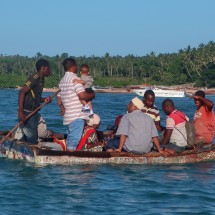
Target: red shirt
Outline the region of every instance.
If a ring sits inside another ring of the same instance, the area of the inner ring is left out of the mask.
[[[196,137],[198,142],[211,143],[213,142],[215,130],[215,120],[214,111],[208,111],[207,107],[205,106],[201,106],[196,112],[194,116],[194,123],[196,131]]]
[[[167,119],[170,118],[174,120],[174,123],[167,123],[166,127],[168,128],[166,129],[172,129],[176,126],[181,123],[185,123],[187,119],[184,113],[181,112],[177,110],[174,110],[167,118]]]
[[[187,135],[185,126],[186,120],[188,120],[184,113],[183,113],[179,111],[175,110],[167,117],[166,122],[166,129],[171,129],[173,130],[171,135],[170,140],[171,143],[175,143],[178,146],[183,147],[187,145]]]

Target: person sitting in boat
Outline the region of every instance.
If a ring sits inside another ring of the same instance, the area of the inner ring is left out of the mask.
[[[41,115],[40,117],[37,128],[38,134],[38,142],[40,142],[40,140],[45,138],[49,138],[55,133],[51,130],[48,130],[47,127],[46,123],[43,117]],[[18,127],[15,133],[15,134],[14,138],[21,141],[25,140],[25,135],[23,130],[22,127]]]
[[[189,122],[189,118],[183,113],[175,109],[173,101],[170,99],[165,99],[162,104],[162,107],[164,111],[167,116],[166,123],[166,128],[162,141],[162,147],[169,150],[170,153],[173,154],[176,152],[179,153],[184,151],[187,145],[187,135],[185,125],[187,120]]]
[[[117,130],[121,120],[123,116],[124,115],[120,115],[116,117],[114,125],[112,126],[107,127],[107,131],[108,129],[109,131],[107,135],[108,139],[113,139],[116,135]]]
[[[145,94],[144,92],[143,103],[144,105],[142,111],[143,112],[148,115],[154,120],[156,128],[160,131],[164,129],[165,128],[160,125],[160,113],[158,109],[154,104],[155,98],[155,92],[154,94],[153,90],[146,90]]]
[[[210,144],[213,142],[215,131],[215,117],[213,109],[214,103],[210,100],[205,98],[205,92],[201,90],[198,90],[192,98],[194,99],[195,104],[197,108],[197,110],[195,113],[193,122],[195,127],[196,133],[196,144],[201,143]]]
[[[55,133],[51,130],[48,130],[47,127],[46,122],[42,116],[40,116],[40,119],[37,127],[38,135],[38,142],[40,146],[47,146],[50,148],[57,148],[57,149],[65,151],[66,149],[66,143],[65,138],[66,140],[66,135],[62,134]],[[23,130],[22,127],[18,127],[13,138],[21,141],[25,140],[25,135]],[[55,144],[58,144],[58,147],[55,147]],[[48,142],[51,141],[53,142]]]
[[[98,137],[96,129],[98,129],[100,125],[100,118],[97,114],[93,114],[90,118],[86,120],[86,125],[85,125],[81,139],[78,145],[76,150],[79,151],[81,150],[86,151],[91,151],[95,152],[102,151],[103,144],[102,143],[98,141]]]
[[[168,154],[161,149],[159,144],[158,133],[152,118],[147,115],[140,110],[143,108],[143,102],[139,98],[135,97],[129,102],[128,107],[128,113],[123,116],[119,125],[116,135],[120,135],[120,138],[118,142],[110,143],[106,145],[106,150],[110,152],[111,151],[121,152],[124,151],[131,152],[135,154],[141,154],[150,152],[152,147],[152,139],[157,149],[162,155],[166,156]]]
[[[120,115],[118,116],[117,116],[115,120],[115,124],[112,126],[107,128],[109,131],[107,135],[106,141],[105,142],[104,151],[105,151],[109,148],[108,146],[111,145],[115,145],[115,141],[116,143],[117,144],[119,141],[120,136],[118,135],[116,135],[117,130],[119,126],[121,120],[123,116],[124,115]],[[107,148],[106,147],[107,145]]]

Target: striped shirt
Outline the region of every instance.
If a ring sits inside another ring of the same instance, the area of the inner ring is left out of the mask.
[[[160,115],[159,111],[157,107],[153,105],[153,107],[149,108],[146,107],[144,103],[144,108],[143,106],[142,112],[143,112],[152,118],[155,122],[160,121]]]
[[[61,90],[58,96],[60,96],[62,102],[65,108],[65,111],[63,124],[66,125],[70,124],[70,123],[79,118],[85,118],[85,114],[82,111],[83,106],[79,99],[78,94],[85,91],[83,85],[81,84],[74,84],[73,81],[75,79],[81,80],[80,79],[75,73],[69,72],[65,72],[65,74],[63,78],[62,78],[60,82],[59,87]]]

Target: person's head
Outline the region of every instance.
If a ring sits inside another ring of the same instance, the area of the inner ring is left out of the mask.
[[[144,106],[142,101],[137,97],[136,97],[132,99],[128,105],[127,109],[128,111],[128,113],[130,113],[134,111],[135,110],[139,110],[143,109]]]
[[[199,108],[203,105],[202,101],[197,98],[194,98],[194,102],[197,108]],[[196,91],[194,95],[200,97],[205,98],[205,92],[201,90],[197,90],[199,91]]]
[[[89,65],[86,64],[82,64],[80,68],[80,74],[83,75],[89,75]]]
[[[62,64],[64,69],[64,71],[69,71],[70,72],[77,73],[77,64],[75,59],[71,58],[66,58],[63,62]]]
[[[87,125],[96,129],[99,128],[100,124],[100,119],[99,115],[96,114],[92,114],[94,115],[87,120],[86,121]]]
[[[143,101],[146,107],[150,108],[153,107],[155,99],[155,95],[153,91],[151,90],[146,90],[146,92],[144,94]]]
[[[168,115],[174,111],[175,109],[173,101],[170,99],[165,99],[162,104],[162,107],[166,115]]]
[[[35,67],[36,67],[37,72],[39,73],[44,77],[46,77],[50,75],[51,73],[50,65],[48,61],[44,59],[39,59],[36,63]]]

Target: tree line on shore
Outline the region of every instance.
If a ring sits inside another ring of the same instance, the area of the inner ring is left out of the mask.
[[[130,54],[124,57],[118,55],[116,56],[111,56],[107,53],[103,56],[99,57],[95,56],[85,57],[87,56],[74,57],[77,61],[78,65],[85,63],[89,65],[91,74],[95,81],[95,85],[106,86],[113,86],[118,87],[133,84],[144,84],[144,83],[156,85],[176,85],[190,83],[195,83],[195,86],[200,87],[215,87],[215,43],[211,41],[206,44],[201,44],[197,47],[193,48],[189,46],[187,48],[181,49],[176,53],[157,54],[152,52],[144,56],[135,56]],[[17,55],[0,55],[0,72],[1,76],[0,83],[0,87],[15,87],[18,85],[22,85],[29,75],[35,72],[35,63],[38,59],[43,58],[49,60],[52,70],[52,77],[48,78],[46,87],[56,87],[64,72],[62,65],[63,60],[68,57],[67,53],[50,57],[37,53],[34,57],[30,57]]]

